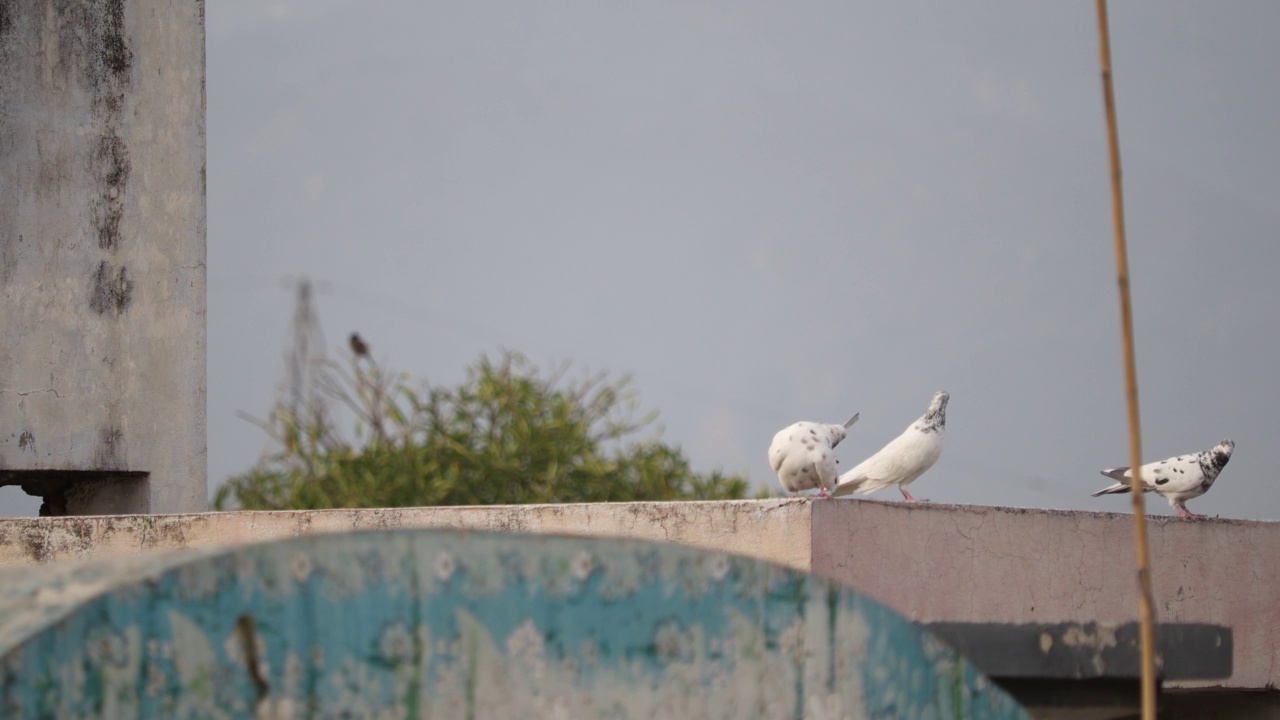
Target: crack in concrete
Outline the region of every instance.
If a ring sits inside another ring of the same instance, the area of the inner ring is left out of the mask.
[[[20,391],[0,390],[0,394],[14,394],[23,397],[38,393],[53,393],[57,398],[62,399],[63,397],[53,388],[46,389],[36,389],[25,391]]]

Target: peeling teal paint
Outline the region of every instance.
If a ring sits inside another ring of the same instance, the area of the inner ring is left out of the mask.
[[[0,710],[6,718],[675,718],[932,718],[1026,719],[1018,705],[936,638],[874,601],[824,579],[754,560],[666,544],[441,531],[404,531],[318,536],[260,545],[70,566],[58,565],[0,574]]]

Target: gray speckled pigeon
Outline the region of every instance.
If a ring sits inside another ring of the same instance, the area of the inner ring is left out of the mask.
[[[859,420],[859,413],[855,415],[842,425],[811,422],[797,422],[776,433],[770,446],[768,455],[771,468],[776,472],[783,487],[794,497],[799,491],[817,488],[819,497],[830,498],[838,472],[834,449],[846,436],[848,429]]]
[[[1225,439],[1212,449],[1197,453],[1187,454],[1143,465],[1140,470],[1144,492],[1155,492],[1168,500],[1178,517],[1193,518],[1204,517],[1190,512],[1185,506],[1186,501],[1203,495],[1208,491],[1231,457],[1235,443],[1229,439]],[[1120,494],[1131,492],[1132,475],[1129,466],[1101,470],[1102,475],[1115,479],[1116,483],[1092,494],[1094,498],[1104,494]]]

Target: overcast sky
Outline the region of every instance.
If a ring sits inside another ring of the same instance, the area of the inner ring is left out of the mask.
[[[464,3],[217,0],[207,3],[209,485],[253,465],[266,438],[235,411],[264,415],[279,381],[296,277],[310,276],[331,352],[358,329],[382,362],[438,383],[454,383],[480,354],[519,349],[536,363],[632,374],[647,408],[660,411],[665,440],[682,446],[698,470],[725,469],[777,489],[765,452],[774,431],[797,420],[840,422],[860,410],[862,419],[837,452],[848,469],[922,414],[934,390],[950,390],[946,450],[912,492],[935,501],[1127,511],[1128,497],[1088,497],[1109,482],[1098,470],[1129,462],[1094,3],[1086,2],[882,3],[806,2]],[[1279,290],[1280,106],[1280,4],[1162,2],[1113,2],[1111,24],[1126,196],[1145,456],[1154,460],[1235,439],[1237,451],[1212,493],[1189,504],[1196,513],[1280,519],[1280,494],[1275,493]],[[0,510],[33,515],[36,504],[7,489]],[[1171,512],[1162,499],[1148,496],[1152,512]]]

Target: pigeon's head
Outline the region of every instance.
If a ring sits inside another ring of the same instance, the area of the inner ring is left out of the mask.
[[[945,413],[947,404],[949,400],[949,393],[945,391],[938,391],[934,396],[928,409],[920,421],[921,430],[925,432],[931,432],[936,430],[945,429]]]
[[[1213,464],[1220,469],[1226,465],[1231,456],[1234,449],[1234,442],[1229,438],[1223,440],[1211,450],[1212,460]]]

